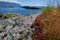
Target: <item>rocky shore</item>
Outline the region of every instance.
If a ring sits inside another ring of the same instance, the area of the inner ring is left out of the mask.
[[[33,35],[32,30],[35,30],[33,29],[35,28],[32,29],[31,26],[35,19],[39,14],[35,14],[31,15],[22,17],[13,16],[15,17],[4,19],[0,19],[0,40],[32,40],[32,33]]]

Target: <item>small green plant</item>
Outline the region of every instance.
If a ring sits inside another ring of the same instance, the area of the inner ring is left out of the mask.
[[[43,13],[45,14],[49,14],[53,9],[53,6],[47,6],[47,7],[43,9]]]
[[[9,18],[12,18],[13,16],[13,14],[9,13],[5,15]]]
[[[50,11],[52,7],[49,6],[45,8],[46,11]]]
[[[49,6],[51,5],[47,6],[44,10],[49,12],[53,7],[54,6]]]

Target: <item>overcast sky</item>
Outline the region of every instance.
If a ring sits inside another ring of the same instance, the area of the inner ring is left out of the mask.
[[[50,0],[52,1],[48,0],[0,0],[1,1],[11,2],[15,2],[20,4],[24,6],[26,5],[27,6],[45,6],[50,3],[51,5],[53,3],[55,5],[59,2],[60,4],[60,0]]]

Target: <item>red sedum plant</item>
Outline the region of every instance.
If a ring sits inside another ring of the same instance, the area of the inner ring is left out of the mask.
[[[48,11],[44,10],[36,19],[34,23],[34,25],[37,25],[32,27],[35,27],[35,31],[33,31],[33,36],[34,34],[33,39],[34,40],[60,40],[60,7],[56,8],[53,8],[53,7]]]

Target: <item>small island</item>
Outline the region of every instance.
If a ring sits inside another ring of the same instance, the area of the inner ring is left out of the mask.
[[[30,9],[42,9],[40,8],[28,6],[24,6],[21,8]]]

